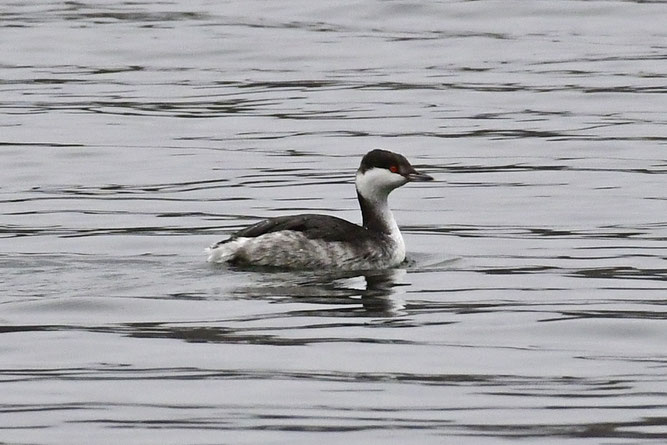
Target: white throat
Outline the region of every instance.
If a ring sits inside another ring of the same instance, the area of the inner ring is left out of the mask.
[[[398,226],[388,205],[388,196],[391,191],[407,182],[401,175],[396,174],[384,169],[373,168],[366,171],[357,173],[355,183],[358,194],[359,194],[364,226],[368,229],[378,231],[386,234],[396,243],[396,247],[404,254],[405,250],[404,242]]]
[[[389,170],[377,168],[373,168],[362,172],[357,172],[355,180],[356,188],[359,194],[369,201],[378,203],[382,202],[386,203],[389,193],[396,188],[404,185],[407,181],[404,177],[398,174],[390,172]]]

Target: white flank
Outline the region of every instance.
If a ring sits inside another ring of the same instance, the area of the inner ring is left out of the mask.
[[[225,263],[231,259],[232,259],[235,254],[250,238],[244,238],[243,237],[221,244],[215,248],[215,244],[205,250],[208,255],[207,261],[211,263]]]

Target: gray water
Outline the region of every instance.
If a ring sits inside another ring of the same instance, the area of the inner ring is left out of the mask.
[[[667,260],[667,85],[667,6],[661,2],[605,1],[495,2],[413,2],[209,1],[105,2],[26,1],[5,3],[0,9],[0,442],[9,444],[418,443],[661,443],[667,439]],[[369,275],[234,270],[207,265],[203,248],[262,218],[302,212],[323,213],[360,221],[352,179],[362,154],[377,146],[400,152],[437,181],[406,186],[392,195],[391,204],[407,243],[409,262],[397,270]]]

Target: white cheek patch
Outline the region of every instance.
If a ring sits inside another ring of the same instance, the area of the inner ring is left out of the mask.
[[[407,181],[404,177],[397,173],[393,173],[386,169],[378,168],[372,168],[362,173],[357,173],[355,182],[358,192],[367,199],[373,200],[373,199],[387,196],[392,190],[405,184]]]

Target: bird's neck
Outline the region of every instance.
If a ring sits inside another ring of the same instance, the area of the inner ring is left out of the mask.
[[[388,206],[387,195],[380,195],[368,198],[357,191],[358,198],[362,214],[363,226],[370,231],[381,233],[391,237],[400,236],[400,232],[392,213]]]
[[[388,170],[375,169],[371,169],[365,172],[358,172],[355,181],[356,190],[362,214],[363,226],[370,232],[388,237],[394,241],[395,245],[399,248],[404,245],[400,231],[392,213],[388,205],[388,194],[397,186],[391,183]]]

